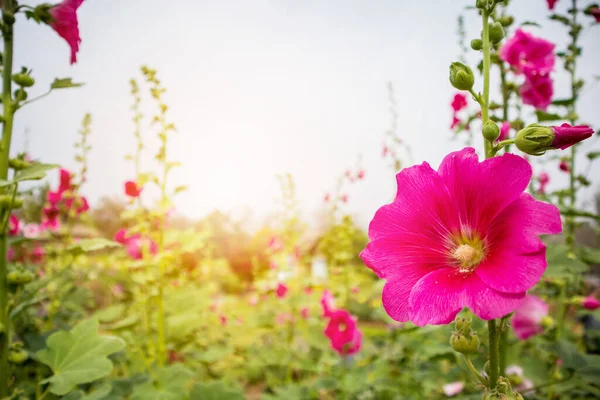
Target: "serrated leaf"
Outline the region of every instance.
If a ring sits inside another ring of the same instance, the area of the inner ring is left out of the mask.
[[[80,384],[89,383],[104,377],[112,371],[113,365],[108,356],[125,348],[125,343],[122,339],[112,336],[98,336],[98,321],[92,319],[80,323],[69,331],[58,331],[47,338],[47,348],[36,353],[37,360],[52,369],[53,375],[41,382],[50,384],[49,390],[54,394],[62,396],[67,394]]]
[[[187,396],[187,384],[193,376],[192,372],[180,364],[177,364],[172,366],[166,367],[156,371],[156,377],[155,381],[150,381],[136,387],[133,392],[132,400],[186,400]]]
[[[72,78],[55,78],[51,85],[51,90],[54,89],[62,89],[66,88],[79,87],[83,86],[83,83],[76,83],[72,82]]]
[[[244,394],[241,389],[223,382],[211,382],[207,383],[200,383],[193,386],[189,398],[191,400],[244,400],[245,398]]]
[[[543,111],[537,110],[536,115],[538,122],[551,121],[563,120],[565,118],[555,113],[548,113]]]
[[[44,164],[38,163],[40,164],[35,164],[30,167],[24,169],[19,171],[15,176],[14,180],[17,181],[38,180],[42,179],[46,176],[46,172],[53,169],[59,168],[60,166],[56,164]]]
[[[79,255],[88,252],[96,251],[101,249],[110,248],[121,247],[121,244],[107,239],[101,238],[94,238],[92,239],[83,239],[76,243],[68,247],[67,251],[74,255]]]

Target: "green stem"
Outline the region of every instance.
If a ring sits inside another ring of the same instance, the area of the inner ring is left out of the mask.
[[[485,377],[482,376],[473,365],[469,354],[463,354],[466,363],[469,369],[478,380],[483,384],[487,386],[488,382]]]
[[[571,95],[572,101],[569,107],[570,121],[571,125],[576,125],[576,102],[578,95],[576,72],[577,46],[577,40],[579,36],[579,31],[577,28],[577,0],[572,0],[572,4],[571,37],[572,39],[570,47],[571,51],[571,62],[569,66],[571,89]],[[570,207],[575,210],[576,202],[576,190],[575,186],[576,182],[575,164],[576,160],[576,152],[577,146],[571,146],[570,158],[569,192]],[[566,219],[566,242],[569,247],[570,253],[574,252],[575,238],[575,218],[571,216]]]
[[[490,51],[489,28],[489,10],[482,10],[483,31],[482,33],[483,39],[483,77],[484,81],[483,88],[483,93],[480,99],[480,102],[482,114],[482,127],[486,124],[489,119],[489,102],[490,80]],[[493,141],[484,140],[486,158],[489,158],[493,156]]]
[[[498,355],[499,351],[498,334],[499,333],[496,324],[496,319],[491,319],[493,320],[488,321],[489,341],[489,365],[490,369],[489,376],[490,376],[489,383],[491,389],[495,389],[499,375],[499,359]]]
[[[555,334],[555,340],[558,341],[561,339],[563,326],[564,324],[568,303],[567,305],[566,292],[567,288],[566,286],[566,282],[560,282],[560,290],[558,302],[558,311],[556,327]]]
[[[500,327],[499,350],[499,375],[504,377],[506,368],[507,360],[506,361],[507,356],[506,351],[508,343],[507,344],[508,336],[508,331],[507,327],[509,318],[510,317],[506,316],[501,319]]]
[[[13,20],[12,1],[5,1],[3,3],[3,41],[4,45],[2,78],[3,82],[3,121],[2,138],[0,150],[0,179],[6,180],[8,176],[8,165],[13,124],[14,108],[11,93],[12,89],[13,43]],[[0,398],[8,397],[9,367],[8,363],[9,341],[10,333],[9,329],[8,306],[7,265],[7,239],[6,228],[0,234],[0,324],[5,329],[0,335]],[[10,208],[2,210],[2,216],[6,217],[6,213],[10,213]]]

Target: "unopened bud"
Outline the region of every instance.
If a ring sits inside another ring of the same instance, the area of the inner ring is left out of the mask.
[[[494,121],[488,120],[483,127],[482,130],[483,135],[485,139],[492,142],[496,140],[500,135],[500,130],[496,123]]]
[[[20,88],[15,91],[14,95],[17,102],[21,102],[26,100],[28,96],[27,92],[22,88]]]
[[[476,333],[472,333],[467,335],[464,335],[458,332],[454,332],[451,337],[450,341],[451,347],[456,351],[463,354],[468,354],[477,352],[479,348],[480,341]]]
[[[510,26],[514,22],[514,18],[511,16],[506,15],[506,16],[501,17],[499,21],[502,25],[502,26],[506,27]]]
[[[504,30],[502,24],[499,22],[493,22],[489,27],[489,37],[490,41],[494,44],[496,44],[500,43],[505,36]]]
[[[27,360],[28,359],[28,355],[27,351],[23,350],[14,350],[9,352],[8,359],[11,363],[17,364],[21,364]]]
[[[555,135],[551,127],[542,126],[538,124],[532,124],[521,130],[517,134],[515,138],[515,144],[517,148],[527,154],[538,156],[543,154],[548,150],[552,148],[552,144]]]
[[[20,170],[30,167],[32,165],[31,163],[19,158],[13,158],[9,160],[9,166],[13,169],[17,171]]]
[[[453,62],[450,67],[450,82],[456,89],[463,90],[469,90],[473,87],[474,83],[474,75],[471,68],[459,62]]]
[[[478,51],[482,50],[483,46],[483,43],[481,39],[472,39],[470,43],[472,49]]]
[[[12,75],[12,80],[18,85],[24,87],[30,87],[34,85],[35,81],[29,74],[25,73],[20,73]]]

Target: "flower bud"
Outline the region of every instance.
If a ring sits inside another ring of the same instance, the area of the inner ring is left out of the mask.
[[[499,22],[493,22],[489,27],[489,37],[490,41],[494,44],[496,44],[500,43],[505,36],[504,30],[502,24]]]
[[[10,207],[12,202],[12,208],[14,209],[22,207],[23,203],[23,199],[19,197],[15,197],[13,201],[13,195],[0,195],[0,208],[6,208]]]
[[[487,0],[476,0],[476,8],[481,9],[485,9],[487,6]]]
[[[462,334],[458,332],[454,332],[451,337],[450,342],[453,349],[458,352],[464,354],[468,354],[477,352],[479,348],[480,341],[476,333],[473,332],[467,335]]]
[[[594,134],[594,130],[588,126],[584,125],[580,126],[572,126],[566,123],[559,126],[553,126],[552,128],[554,136],[551,147],[555,149],[559,149],[563,150],[570,147],[575,144],[590,137]]]
[[[17,102],[25,101],[27,99],[28,95],[26,91],[22,88],[20,88],[15,91],[14,95]]]
[[[515,19],[511,16],[508,15],[501,17],[499,21],[502,25],[502,26],[507,27],[513,24],[514,20]]]
[[[515,138],[515,144],[517,148],[527,154],[538,156],[544,154],[547,150],[552,149],[552,144],[554,140],[554,133],[552,128],[536,124],[532,124],[518,132]]]
[[[17,171],[30,167],[32,165],[31,163],[19,158],[13,158],[9,160],[9,166],[13,169]]]
[[[452,86],[460,90],[469,90],[473,87],[474,81],[474,75],[471,69],[467,66],[459,62],[453,62],[450,67],[450,75],[449,79]]]
[[[20,349],[18,350],[11,350],[9,353],[8,358],[9,362],[16,364],[21,364],[27,360],[28,359],[28,355],[27,351]]]
[[[500,130],[496,123],[491,120],[488,120],[483,127],[482,130],[483,135],[485,139],[492,142],[496,140],[500,135]]]
[[[545,316],[541,319],[540,324],[541,326],[546,329],[549,329],[555,326],[555,322],[553,318],[549,316]]]
[[[12,80],[18,85],[24,87],[29,87],[33,86],[35,82],[34,80],[29,74],[25,73],[18,73],[20,74],[16,74],[12,75]]]
[[[482,50],[483,46],[483,43],[481,39],[472,39],[470,43],[472,49],[478,51]]]

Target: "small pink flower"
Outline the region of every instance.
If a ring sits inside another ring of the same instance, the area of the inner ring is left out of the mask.
[[[586,12],[594,18],[596,22],[600,22],[600,7],[596,5],[593,5],[587,9]]]
[[[291,314],[287,313],[283,312],[285,313],[278,313],[276,316],[276,324],[279,325],[283,325],[292,321],[293,321],[293,318]]]
[[[599,308],[600,308],[600,301],[599,301],[595,298],[591,296],[588,296],[583,300],[582,305],[585,308],[589,310],[595,310]]]
[[[453,115],[453,119],[450,128],[452,130],[454,130],[459,124],[461,122],[459,118],[458,119],[456,115],[457,114]]]
[[[550,42],[532,35],[518,28],[513,37],[504,42],[499,51],[500,58],[515,68],[519,73],[540,75],[547,74],[553,70],[555,62],[554,44]]]
[[[14,236],[18,234],[19,232],[20,222],[18,218],[13,214],[11,214],[9,219],[8,228],[8,232],[9,236]]]
[[[127,253],[135,260],[140,260],[144,257],[144,252],[151,255],[155,255],[158,251],[158,245],[154,241],[149,238],[142,238],[138,233],[128,238],[126,243],[127,249]]]
[[[44,258],[45,252],[44,248],[39,246],[36,246],[33,250],[30,256],[31,261],[35,263],[37,262],[41,262]]]
[[[278,298],[284,298],[288,292],[289,289],[288,288],[285,284],[281,283],[278,283],[276,290],[276,294]]]
[[[455,382],[453,382],[442,386],[442,389],[444,393],[447,397],[452,397],[462,392],[464,388],[464,383],[459,381]]]
[[[76,210],[76,214],[79,215],[83,213],[88,211],[90,207],[86,197],[82,196],[83,197],[80,197],[78,202],[78,206]]]
[[[219,318],[220,323],[222,326],[226,326],[228,321],[228,318],[224,315],[220,315]]]
[[[282,250],[283,250],[284,246],[282,241],[281,241],[279,237],[275,236],[272,236],[269,240],[268,244],[267,245],[270,251],[274,252],[278,252]]]
[[[389,147],[388,149],[387,145],[383,144],[382,151],[382,156],[384,159],[387,155],[389,151]]]
[[[542,333],[544,329],[541,324],[543,318],[548,315],[548,306],[544,301],[533,295],[527,295],[521,306],[516,310],[512,321],[512,325],[516,336],[521,340],[525,340],[532,336]]]
[[[127,233],[125,229],[120,229],[114,236],[114,241],[115,241],[121,244],[126,244],[127,240]]]
[[[342,356],[352,355],[360,351],[362,343],[362,333],[358,328],[355,318],[349,314],[347,310],[335,310],[330,316],[330,320],[324,332],[331,342],[331,347]]]
[[[47,194],[47,201],[52,205],[57,205],[62,199],[62,192],[58,191],[54,192],[53,191],[49,191]]]
[[[538,178],[540,185],[538,192],[540,194],[545,194],[546,188],[546,187],[550,181],[549,175],[545,172],[540,173],[540,174]]]
[[[50,26],[67,42],[71,49],[71,56],[70,61],[73,65],[77,60],[77,55],[81,41],[79,33],[78,23],[76,11],[84,0],[63,0],[63,2],[50,8],[49,12],[54,20],[50,22]]]
[[[357,179],[362,180],[365,176],[365,171],[361,169],[361,170],[358,171],[357,175]]]
[[[67,170],[63,168],[62,167],[59,171],[60,175],[60,183],[58,192],[59,191],[62,195],[62,193],[71,189],[71,173]]]
[[[521,157],[511,154],[506,154],[479,162],[474,148],[467,148],[447,155],[436,172],[428,163],[406,168],[396,175],[398,190],[394,203],[379,208],[369,226],[369,243],[359,256],[381,278],[387,280],[382,296],[384,308],[393,319],[402,322],[410,321],[419,326],[450,323],[463,307],[469,307],[474,314],[485,320],[499,318],[518,308],[525,298],[526,292],[538,282],[546,268],[545,246],[538,236],[544,234],[558,234],[562,229],[560,214],[556,206],[539,201],[525,192],[532,176],[531,165]],[[503,183],[503,190],[497,190],[498,181]]]
[[[452,103],[451,101],[451,106],[455,113],[458,112],[467,107],[467,96],[461,93],[456,93],[453,98]]]
[[[125,194],[130,197],[135,198],[139,197],[143,189],[142,185],[138,185],[135,181],[126,181],[124,186],[125,188]]]
[[[535,75],[527,75],[524,83],[520,88],[520,93],[524,104],[528,104],[540,110],[546,110],[552,101],[553,91],[553,82],[550,76],[534,74]]]
[[[322,295],[321,302],[322,307],[323,311],[323,317],[330,317],[332,313],[336,310],[335,302],[335,298],[329,290],[325,290]]]
[[[548,8],[549,10],[553,10],[558,0],[547,0]]]
[[[355,294],[359,293],[359,289],[360,291],[359,287],[353,287],[351,290],[352,293]]]
[[[501,126],[500,130],[500,134],[498,138],[497,137],[497,141],[501,141],[505,140],[509,137],[509,133],[511,128],[510,122],[506,121],[504,121]]]
[[[120,297],[123,296],[124,292],[124,288],[122,284],[115,284],[112,288],[112,292],[116,297]]]
[[[568,173],[570,172],[570,168],[568,163],[564,160],[561,160],[559,164],[559,169],[564,172]]]
[[[349,202],[348,201],[348,195],[345,194],[340,197],[342,202],[345,203]]]
[[[300,310],[300,314],[302,318],[306,320],[307,319],[309,318],[309,309],[307,307],[304,307]]]
[[[553,126],[552,128],[554,132],[554,139],[551,146],[554,148],[563,150],[568,148],[575,144],[592,136],[594,132],[594,130],[588,126],[584,125],[580,126],[572,126],[566,123],[565,123],[560,126]]]
[[[23,228],[23,236],[29,239],[31,239],[39,237],[42,231],[39,225],[34,223],[29,223],[31,224],[26,224]]]
[[[323,199],[325,203],[326,201],[326,203],[330,201],[330,195],[328,192],[327,195],[326,193]]]
[[[311,286],[307,286],[304,288],[304,292],[307,294],[312,294],[313,292],[313,287]]]

